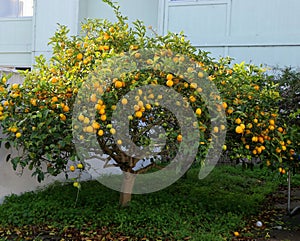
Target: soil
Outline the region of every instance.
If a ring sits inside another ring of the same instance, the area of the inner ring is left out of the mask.
[[[260,214],[249,218],[246,227],[240,231],[240,236],[233,239],[233,240],[240,241],[246,240],[259,241],[265,240],[272,241],[300,241],[300,187],[293,187],[291,193],[291,208],[289,213],[288,211],[288,196],[287,187],[281,186],[278,191],[268,196]],[[261,227],[257,227],[256,224],[259,220],[264,225]],[[296,211],[290,216],[290,212],[295,209]]]
[[[296,188],[292,188],[291,198],[291,207],[290,212],[295,211],[292,215],[288,215],[287,204],[287,200],[285,200],[285,203],[277,203],[274,205],[275,209],[280,210],[282,210],[282,212],[286,211],[287,213],[286,214],[282,216],[283,226],[288,230],[274,230],[271,234],[275,237],[274,241],[277,240],[281,240],[300,241],[300,187]],[[281,190],[278,195],[283,195],[287,198],[287,192],[286,188],[282,190]]]

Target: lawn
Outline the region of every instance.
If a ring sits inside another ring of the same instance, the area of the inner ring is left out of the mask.
[[[132,201],[128,207],[122,209],[118,205],[119,193],[105,187],[96,181],[83,182],[76,202],[77,190],[71,183],[67,184],[56,183],[43,190],[26,193],[20,196],[9,196],[0,208],[0,237],[4,240],[186,240],[207,241],[230,240],[234,237],[233,232],[240,230],[247,222],[247,218],[258,213],[264,202],[267,195],[275,191],[281,182],[279,175],[270,173],[266,170],[256,167],[253,171],[244,169],[240,166],[217,166],[208,177],[202,180],[197,179],[198,169],[194,168],[189,171],[186,179],[181,179],[171,186],[159,192],[142,195],[134,195]]]

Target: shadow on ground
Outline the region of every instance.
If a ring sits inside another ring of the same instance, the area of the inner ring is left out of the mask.
[[[300,241],[300,209],[296,209],[298,210],[292,215],[288,215],[287,202],[288,195],[287,193],[287,189],[282,187],[278,194],[274,194],[280,197],[284,197],[282,201],[274,204],[275,209],[284,214],[281,218],[281,219],[283,223],[281,227],[279,226],[278,225],[277,229],[271,231],[271,240],[277,241],[278,240],[283,240],[288,241],[286,240],[295,241]],[[290,211],[294,210],[295,209],[300,206],[300,187],[297,187],[292,189],[291,196],[291,207]]]
[[[267,197],[267,201],[264,205],[260,214],[249,218],[246,228],[245,226],[241,231],[242,237],[235,238],[234,241],[241,241],[245,240],[260,241],[264,240],[275,241],[300,241],[300,208],[293,215],[289,215],[288,208],[288,194],[287,187],[281,186],[278,191],[272,194]],[[300,186],[292,188],[291,195],[291,210],[292,210],[300,205]],[[256,224],[258,221],[262,222],[263,226],[258,228]]]

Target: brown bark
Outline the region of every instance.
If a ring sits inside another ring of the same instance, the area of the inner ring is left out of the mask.
[[[121,190],[120,195],[120,200],[119,202],[122,207],[127,206],[131,200],[132,191],[133,189],[135,179],[135,175],[127,172],[124,172],[123,175],[123,181]]]

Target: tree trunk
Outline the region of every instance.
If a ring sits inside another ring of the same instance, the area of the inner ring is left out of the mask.
[[[127,206],[131,200],[131,197],[134,184],[135,180],[135,175],[127,172],[123,172],[124,178],[123,176],[123,181],[121,190],[120,195],[120,200],[119,202],[122,207]]]

